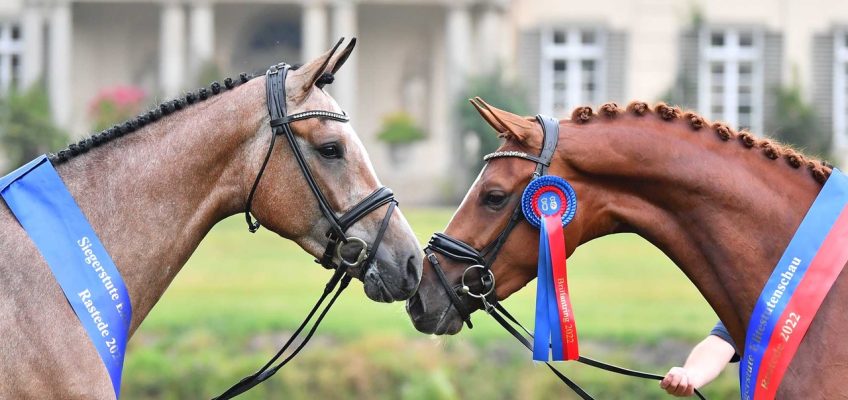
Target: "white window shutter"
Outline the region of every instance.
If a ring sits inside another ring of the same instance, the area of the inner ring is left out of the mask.
[[[834,124],[833,114],[834,104],[833,92],[834,90],[834,37],[833,32],[829,31],[826,33],[814,35],[813,39],[812,54],[812,102],[817,114],[819,121],[819,126],[827,132],[833,132]]]
[[[540,66],[541,50],[540,46],[541,40],[539,28],[520,32],[517,55],[518,61],[518,77],[526,89],[527,101],[530,110],[539,110],[540,86]]]
[[[776,91],[782,86],[783,66],[783,34],[776,32],[766,32],[764,35],[763,58],[763,79],[764,85],[763,108],[763,115],[764,125],[766,132],[754,132],[758,135],[765,135],[773,133],[776,128],[773,124],[777,111],[777,98]]]
[[[604,102],[607,101],[615,101],[624,107],[624,102],[629,101],[626,97],[627,93],[627,69],[626,65],[627,57],[627,33],[619,31],[608,31],[606,39],[605,57],[606,67],[606,99],[600,99]]]
[[[677,76],[677,81],[669,94],[670,101],[686,109],[696,110],[698,107],[698,92],[699,48],[698,31],[694,29],[690,29],[681,33],[679,44],[679,70]]]

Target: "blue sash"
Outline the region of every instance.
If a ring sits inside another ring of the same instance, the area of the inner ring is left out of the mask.
[[[753,311],[747,330],[743,357],[740,363],[740,391],[743,400],[753,400],[759,384],[756,380],[759,375],[760,365],[777,324],[813,260],[848,202],[848,178],[835,168],[802,221],[762,291]]]
[[[4,177],[0,178],[0,194],[47,263],[107,369],[117,398],[120,392],[121,374],[132,312],[130,300],[125,284],[109,255],[61,179],[46,156],[41,156]]]

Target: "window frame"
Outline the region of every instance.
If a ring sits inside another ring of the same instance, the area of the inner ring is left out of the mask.
[[[606,96],[606,64],[607,30],[602,28],[580,25],[563,24],[544,27],[540,30],[539,97],[539,106],[541,114],[554,115],[560,113],[555,107],[554,71],[553,64],[556,60],[563,60],[566,64],[566,85],[563,111],[569,113],[578,106],[587,105],[592,101],[602,101]],[[595,99],[583,99],[583,88],[582,65],[583,61],[591,61],[595,63],[594,73],[596,78],[594,92]],[[593,44],[583,44],[581,36],[585,32],[593,32],[595,40]],[[566,43],[555,43],[554,36],[557,31],[566,33]]]
[[[833,37],[833,127],[834,150],[838,152],[848,147],[848,92],[848,59],[848,28],[839,28],[834,30]]]
[[[739,66],[744,63],[751,63],[751,111],[749,131],[762,134],[764,127],[763,123],[764,103],[764,62],[765,34],[762,29],[725,26],[705,26],[698,31],[698,111],[708,119],[725,122],[734,129],[739,129],[740,77]],[[712,85],[712,66],[717,63],[723,64],[722,99],[722,115],[714,114],[712,108],[713,101]],[[716,33],[724,34],[724,44],[719,48],[712,45],[712,36]],[[741,47],[740,36],[751,33],[752,43],[750,47]]]
[[[5,95],[13,86],[14,81],[20,83],[23,64],[24,39],[23,36],[22,27],[19,21],[11,20],[0,20],[0,95]],[[17,77],[12,66],[12,57],[17,57],[18,63]],[[15,28],[18,30],[18,38],[14,39],[11,34]]]

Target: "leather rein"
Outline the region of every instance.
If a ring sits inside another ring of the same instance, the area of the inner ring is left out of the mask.
[[[514,209],[507,224],[494,241],[479,251],[467,243],[443,233],[434,234],[424,251],[453,306],[470,329],[473,328],[471,313],[461,299],[466,296],[479,300],[485,312],[490,315],[508,332],[528,349],[532,351],[532,334],[499,303],[495,291],[495,277],[491,268],[500,250],[506,241],[510,233],[522,219],[522,211],[519,203]],[[557,145],[559,134],[559,123],[557,119],[537,114],[536,119],[543,129],[543,147],[539,156],[534,156],[523,152],[505,151],[488,154],[483,159],[487,162],[496,158],[512,157],[525,159],[537,163],[531,180],[546,174]],[[623,368],[587,357],[581,356],[576,361],[597,368],[623,375],[653,380],[663,380],[664,376]],[[437,253],[456,262],[469,265],[462,274],[460,285],[456,286],[449,282],[438,259]],[[595,400],[591,395],[549,363],[545,362],[548,368],[565,384],[584,400]],[[468,275],[473,270],[478,270],[478,280],[473,283],[481,289],[475,293],[466,280]],[[695,393],[701,400],[706,399],[696,388]]]
[[[358,267],[369,268],[373,262],[397,203],[391,190],[381,186],[339,217],[335,213],[315,180],[300,148],[290,124],[296,121],[317,118],[345,123],[349,121],[348,115],[330,111],[316,110],[287,115],[285,80],[291,67],[283,62],[269,68],[266,73],[266,94],[272,134],[268,150],[248,196],[245,209],[245,216],[249,231],[253,233],[259,229],[260,222],[252,220],[251,213],[253,198],[272,153],[278,135],[285,136],[300,169],[309,187],[316,199],[321,213],[330,226],[326,236],[328,240],[324,253],[316,262],[328,269],[334,270],[321,295],[304,320],[280,350],[259,370],[239,381],[213,400],[225,400],[238,396],[271,377],[297,355],[311,339],[324,317],[340,295],[348,286],[352,278],[348,269]],[[372,245],[360,238],[346,235],[346,231],[355,223],[380,207],[388,203],[388,208]],[[334,293],[302,340],[285,359],[274,365],[301,334],[330,293]],[[347,259],[342,255],[344,247],[351,244],[359,246],[360,250],[354,259]]]

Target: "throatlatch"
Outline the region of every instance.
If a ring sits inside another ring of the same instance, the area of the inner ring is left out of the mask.
[[[516,206],[506,226],[494,241],[480,251],[462,241],[442,233],[435,233],[424,251],[452,304],[469,328],[473,328],[468,307],[462,299],[467,297],[479,299],[485,311],[490,315],[508,332],[534,354],[534,358],[541,359],[558,378],[584,400],[593,400],[592,396],[555,368],[547,361],[548,353],[553,347],[550,338],[562,337],[568,325],[549,324],[549,330],[541,329],[542,337],[538,340],[500,304],[495,294],[495,280],[490,268],[513,228],[521,221],[522,215],[526,215],[532,224],[534,214],[538,217],[537,227],[543,226],[543,212],[537,213],[533,208],[545,207],[540,201],[546,193],[557,192],[553,188],[559,189],[563,196],[557,200],[557,208],[551,208],[551,197],[547,197],[551,227],[546,231],[563,233],[561,228],[570,221],[576,211],[577,201],[572,189],[565,180],[548,182],[546,173],[556,149],[559,135],[559,120],[538,114],[536,118],[543,131],[543,146],[539,156],[515,151],[505,151],[492,153],[485,156],[484,161],[506,157],[520,158],[535,162],[536,166],[525,194],[530,190],[530,200],[525,203],[531,209],[529,213],[523,213],[521,204]],[[663,380],[663,376],[627,369],[578,355],[577,351],[576,328],[571,324],[574,330],[573,350],[569,353],[553,351],[555,359],[559,353],[565,359],[573,359],[581,363],[618,374],[653,380]],[[464,272],[461,286],[454,286],[450,284],[437,257],[437,253],[457,262],[470,264]],[[466,274],[473,270],[480,270],[479,281],[474,284],[482,289],[475,294],[466,283]],[[555,257],[562,260],[562,270],[565,266],[565,252],[563,247],[562,254]],[[560,325],[559,335],[551,335],[553,325]],[[557,304],[559,300],[550,301],[546,292],[544,304]],[[540,242],[540,278],[542,254],[545,250]],[[567,349],[569,342],[564,337],[560,343]],[[706,400],[696,388],[695,393],[701,400]],[[562,312],[555,309],[548,314],[552,316]],[[537,291],[537,313],[541,310]],[[548,253],[545,259],[552,260],[555,255]],[[535,345],[528,340],[525,334],[535,341]],[[537,319],[536,329],[538,333],[540,327]],[[557,230],[552,227],[556,224],[561,224]],[[539,185],[539,189],[529,188],[534,185]],[[552,189],[541,190],[543,185]],[[549,240],[543,230],[544,240]],[[553,270],[549,265],[544,271]]]
[[[302,323],[283,346],[265,365],[252,375],[246,377],[213,400],[231,399],[268,379],[295,357],[308,342],[327,313],[341,293],[346,289],[353,277],[347,273],[349,269],[357,267],[368,268],[373,262],[397,203],[391,190],[385,187],[380,187],[346,212],[340,216],[336,215],[314,178],[298,145],[290,123],[311,118],[319,118],[342,122],[349,122],[348,116],[330,111],[317,110],[288,115],[286,107],[285,78],[291,67],[283,62],[269,68],[266,74],[266,92],[272,135],[269,147],[246,202],[245,216],[250,231],[255,232],[260,226],[260,222],[252,220],[250,213],[254,195],[274,148],[276,136],[284,134],[300,169],[318,204],[319,209],[330,227],[327,233],[328,242],[322,257],[315,261],[326,268],[335,270],[318,300]],[[363,239],[346,235],[346,231],[355,223],[380,207],[388,204],[388,208],[373,242],[369,245]],[[303,339],[294,349],[291,354],[276,365],[273,365],[293,343],[316,313],[323,302],[335,289],[335,292],[312,325]],[[342,249],[349,244],[359,246],[360,250],[355,258],[349,260],[344,258]]]

